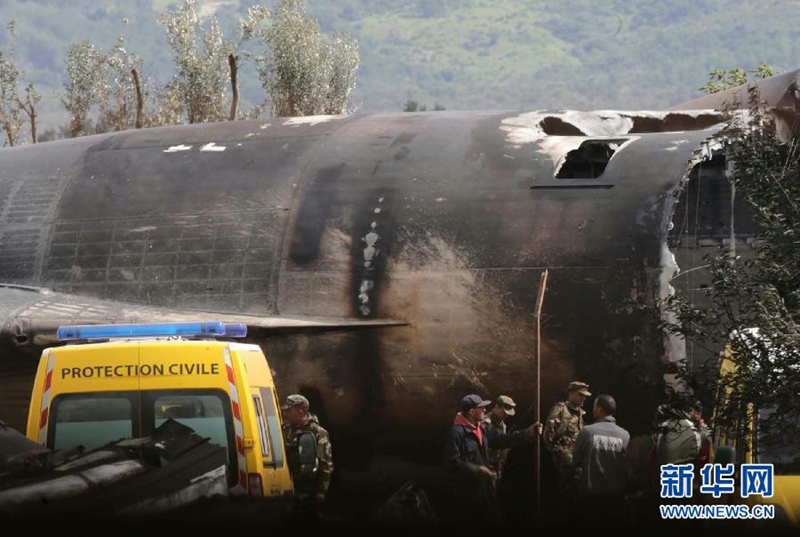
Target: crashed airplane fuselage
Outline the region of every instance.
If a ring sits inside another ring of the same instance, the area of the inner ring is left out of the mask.
[[[0,151],[0,296],[4,369],[32,367],[43,345],[52,344],[55,327],[63,323],[124,322],[210,318],[248,322],[250,337],[268,352],[282,396],[301,390],[333,434],[339,468],[364,467],[372,454],[388,453],[440,463],[442,435],[464,393],[476,392],[490,399],[504,392],[534,411],[518,420],[532,420],[538,406],[534,396],[540,381],[542,413],[561,396],[568,381],[578,378],[618,398],[620,420],[634,433],[647,433],[669,362],[683,358],[684,349],[663,337],[658,303],[669,291],[677,266],[700,262],[697,248],[731,235],[726,226],[714,227],[731,200],[712,195],[702,201],[705,213],[691,212],[683,192],[705,195],[710,175],[724,194],[725,167],[714,150],[715,138],[726,117],[710,110],[658,112],[435,112],[293,118],[156,128],[92,136]],[[540,379],[536,378],[537,341],[534,307],[543,270],[549,271],[541,321]],[[694,231],[672,221],[679,201]]]

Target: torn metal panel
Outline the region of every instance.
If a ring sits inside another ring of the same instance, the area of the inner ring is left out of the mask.
[[[798,69],[711,94],[671,107],[670,111],[705,110],[748,109],[750,106],[749,99],[750,94],[755,88],[758,92],[759,99],[766,107],[782,109],[787,108],[800,112],[800,69]]]
[[[44,465],[50,451],[41,445],[29,439],[19,432],[2,421],[0,421],[0,475],[14,471],[18,471],[30,467],[38,467]]]
[[[751,96],[758,95],[758,102],[765,110],[766,114],[774,119],[779,139],[788,140],[794,135],[800,134],[800,69],[788,72],[704,96],[672,107],[671,111],[722,111],[728,114],[741,125],[747,125],[749,121],[748,110],[752,107]]]

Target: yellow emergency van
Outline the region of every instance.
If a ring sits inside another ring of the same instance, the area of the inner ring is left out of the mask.
[[[231,493],[271,498],[290,498],[294,493],[286,459],[278,397],[268,362],[260,347],[226,339],[246,336],[246,325],[238,323],[207,322],[64,326],[58,328],[58,338],[68,344],[45,349],[40,360],[32,392],[26,436],[55,451],[83,445],[86,451],[123,438],[147,436],[167,420],[171,418],[191,428],[198,434],[227,449],[228,457],[227,477]]]
[[[716,398],[718,405],[735,405],[740,417],[732,423],[718,424],[716,410],[711,423],[714,433],[714,443],[715,447],[713,461],[722,464],[765,464],[773,467],[773,496],[749,495],[743,502],[749,505],[771,505],[775,507],[775,524],[788,526],[796,529],[800,527],[800,458],[797,445],[789,439],[782,445],[771,444],[767,446],[762,444],[759,422],[768,419],[773,410],[769,408],[755,408],[753,404],[741,400],[734,392],[734,387],[721,381]],[[733,354],[732,347],[729,343],[719,357],[719,375],[721,379],[734,374],[737,367]],[[741,330],[755,340],[760,337],[755,327]],[[763,520],[753,525],[764,524]]]

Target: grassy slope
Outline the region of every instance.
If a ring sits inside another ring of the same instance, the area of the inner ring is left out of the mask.
[[[781,71],[799,66],[796,42],[800,11],[786,2],[727,0],[709,7],[677,6],[662,12],[647,11],[649,0],[608,1],[562,0],[558,2],[507,0],[473,2],[469,8],[449,11],[446,16],[433,19],[420,19],[407,12],[371,15],[353,26],[351,32],[361,40],[363,65],[358,92],[366,109],[400,108],[405,99],[441,103],[448,108],[569,107],[663,107],[696,97],[711,68],[753,67],[761,62],[771,63]]]

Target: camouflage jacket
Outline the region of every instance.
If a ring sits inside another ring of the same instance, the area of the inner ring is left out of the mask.
[[[502,476],[508,454],[509,449],[505,448],[489,449],[489,461],[491,469],[498,473],[499,476]],[[507,434],[507,427],[504,421],[500,420],[493,412],[488,412],[481,422],[488,431],[496,430],[503,434]]]
[[[320,426],[318,419],[314,414],[310,414],[302,425],[297,426],[287,423],[282,424],[287,453],[287,459],[294,483],[295,493],[302,496],[319,492],[325,493],[329,487],[334,467],[332,456],[332,448],[327,430]],[[298,439],[299,435],[304,432],[310,432],[316,437],[317,453],[317,461],[316,468],[305,468],[300,465]]]
[[[550,452],[557,467],[562,474],[574,472],[573,455],[573,448],[578,435],[583,426],[584,410],[565,401],[554,404],[544,425],[543,438],[545,445]]]

